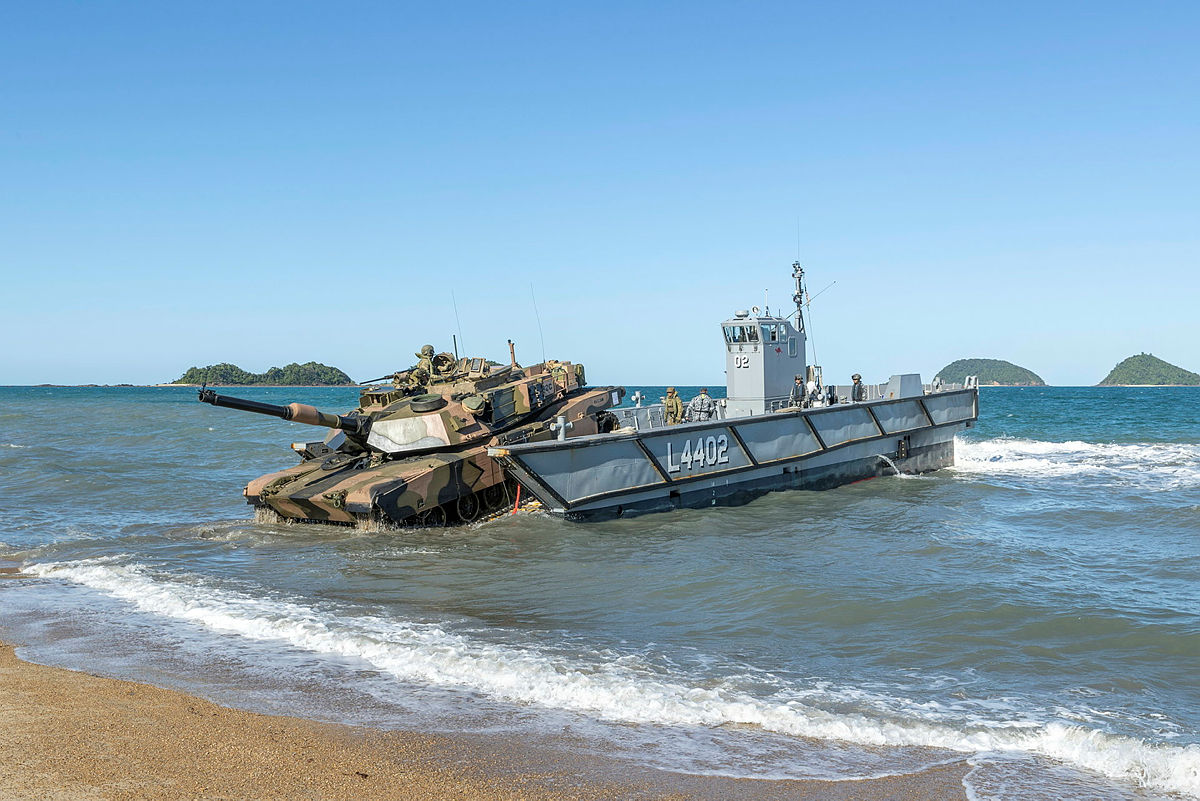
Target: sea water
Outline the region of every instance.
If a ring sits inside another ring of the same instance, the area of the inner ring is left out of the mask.
[[[240,492],[246,480],[295,462],[288,443],[314,437],[312,428],[199,404],[186,388],[0,388],[0,558],[20,564],[31,577],[0,581],[0,636],[22,644],[25,658],[178,688],[249,709],[387,727],[519,735],[668,771],[767,778],[852,778],[903,773],[958,760],[971,764],[964,791],[978,799],[1200,797],[1200,389],[984,388],[979,425],[956,440],[956,467],[918,478],[885,477],[825,492],[776,492],[742,507],[690,510],[585,525],[527,513],[464,528],[381,533],[334,527],[256,523]],[[354,406],[355,389],[250,389],[233,392],[274,404],[300,400],[336,411]],[[664,388],[643,387],[653,401]]]

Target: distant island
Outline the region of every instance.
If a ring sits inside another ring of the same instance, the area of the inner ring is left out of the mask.
[[[1115,366],[1105,379],[1100,382],[1098,386],[1157,385],[1180,385],[1193,386],[1200,385],[1200,374],[1186,370],[1146,353],[1142,353],[1127,358]]]
[[[966,376],[973,375],[978,376],[979,385],[1019,386],[1045,386],[1043,379],[1034,372],[1004,360],[975,358],[956,360],[938,372],[937,376],[944,383],[964,384]]]
[[[204,384],[231,386],[249,386],[253,385],[276,386],[343,386],[356,384],[349,376],[337,368],[311,361],[303,364],[291,363],[282,368],[272,367],[264,373],[258,374],[248,372],[233,364],[223,363],[200,368],[192,366],[178,379],[170,383],[195,385]]]

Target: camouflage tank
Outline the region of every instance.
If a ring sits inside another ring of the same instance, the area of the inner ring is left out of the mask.
[[[249,504],[291,520],[337,524],[374,523],[431,526],[470,522],[511,502],[511,483],[497,462],[487,455],[488,447],[607,432],[615,427],[618,419],[606,410],[620,402],[625,390],[619,387],[587,388],[583,365],[553,360],[523,368],[515,362],[500,366],[481,358],[458,358],[425,345],[414,368],[369,382],[361,391],[358,408],[339,416],[299,403],[282,406],[222,395],[202,386],[199,401],[332,429],[323,440],[293,444],[301,463],[250,481],[243,492]]]

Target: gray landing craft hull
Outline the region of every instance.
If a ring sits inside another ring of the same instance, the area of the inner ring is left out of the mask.
[[[686,508],[741,504],[768,492],[786,489],[827,489],[892,472],[893,463],[903,473],[922,473],[950,466],[954,461],[954,436],[977,420],[978,390],[970,389],[920,396],[785,412],[507,447],[492,453],[549,512],[577,519],[601,518]]]

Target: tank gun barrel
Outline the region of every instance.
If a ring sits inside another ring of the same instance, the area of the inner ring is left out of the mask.
[[[363,433],[365,419],[356,415],[339,415],[327,413],[305,404],[293,403],[283,406],[218,394],[212,390],[202,387],[199,391],[199,401],[216,406],[274,416],[285,420],[343,430],[351,434]]]

